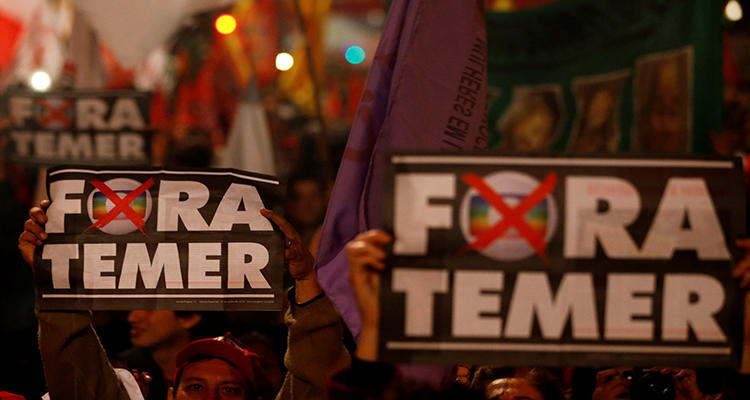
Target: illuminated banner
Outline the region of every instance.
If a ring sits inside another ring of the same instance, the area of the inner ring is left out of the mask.
[[[99,170],[56,166],[47,173],[47,185],[50,201],[45,228],[49,236],[43,246],[37,246],[34,262],[39,308],[48,310],[99,309],[252,310],[257,309],[278,309],[278,295],[281,289],[283,261],[283,238],[259,212],[261,207],[270,208],[277,202],[277,180],[271,177],[232,170],[172,171],[153,169],[132,170],[120,169]]]
[[[526,365],[627,365],[732,366],[737,364],[741,340],[743,293],[731,275],[733,261],[742,256],[732,244],[745,233],[745,199],[741,161],[737,159],[699,159],[520,157],[489,155],[392,155],[387,183],[385,228],[395,234],[382,291],[380,355],[391,362]]]
[[[151,137],[149,127],[149,93],[134,91],[75,90],[39,93],[22,91],[12,91],[6,94],[11,126],[5,130],[8,140],[7,151],[10,159],[21,162],[48,165],[70,163],[93,165],[132,165],[149,166],[151,154]]]

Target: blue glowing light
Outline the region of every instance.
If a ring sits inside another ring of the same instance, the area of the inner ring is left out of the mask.
[[[345,57],[348,62],[352,64],[358,64],[362,62],[365,58],[365,52],[361,47],[357,46],[352,46],[347,49],[345,53]]]

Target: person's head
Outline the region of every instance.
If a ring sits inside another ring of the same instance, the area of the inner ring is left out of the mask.
[[[167,345],[183,343],[191,340],[191,330],[199,324],[202,319],[202,315],[197,313],[189,312],[162,310],[134,310],[129,313],[128,320],[131,326],[130,334],[132,344],[137,347],[148,348],[156,348]]]
[[[170,390],[169,400],[203,400],[207,399],[224,400],[243,400],[258,399],[256,388],[256,380],[259,376],[260,369],[258,356],[246,348],[243,344],[228,334],[220,337],[197,340],[184,347],[177,356],[177,368],[174,379],[174,386]]]
[[[510,375],[504,375],[509,371],[506,369],[495,369],[499,374],[495,375],[497,378],[488,383],[484,390],[486,399],[501,400],[563,400],[563,395],[560,386],[556,377],[546,369],[542,368],[518,368]]]
[[[487,386],[486,393],[486,398],[496,400],[545,400],[545,399],[540,391],[523,378],[509,377],[511,378],[502,378],[494,380]]]
[[[455,382],[463,386],[468,387],[470,386],[472,375],[472,367],[468,365],[456,365],[455,370]]]
[[[312,175],[298,175],[290,178],[287,184],[287,194],[286,215],[289,221],[299,229],[301,228],[310,227],[320,224],[325,213],[327,203],[326,194],[326,184],[322,179]]]

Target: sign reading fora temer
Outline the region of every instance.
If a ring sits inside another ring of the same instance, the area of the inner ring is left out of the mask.
[[[280,235],[259,211],[263,207],[271,207],[278,199],[275,188],[278,183],[275,178],[230,170],[194,171],[95,169],[56,167],[48,173],[48,191],[51,201],[45,226],[49,237],[35,254],[35,270],[39,288],[40,308],[53,309],[97,308],[102,309],[159,308],[223,310],[275,309],[274,300],[280,290],[283,260]]]
[[[147,165],[150,161],[149,97],[147,93],[132,91],[101,91],[63,91],[43,93],[12,91],[7,94],[11,125],[6,131],[9,141],[9,156],[17,161],[46,164],[67,163],[110,165]]]
[[[383,316],[381,350],[392,361],[489,363],[501,360],[509,364],[606,365],[621,364],[730,365],[736,362],[741,307],[736,283],[731,277],[731,242],[744,232],[744,196],[741,190],[741,169],[731,160],[686,160],[464,156],[393,155],[392,206],[386,226],[393,230],[392,273],[385,280],[383,307],[388,310],[401,309],[403,314]]]

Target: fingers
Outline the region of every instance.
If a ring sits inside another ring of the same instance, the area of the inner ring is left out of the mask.
[[[379,271],[381,271],[385,269],[384,261],[387,255],[385,251],[379,246],[364,240],[356,240],[356,239],[347,245],[347,256],[352,267],[353,268],[357,268],[367,266]]]
[[[603,370],[597,373],[596,377],[597,385],[601,385],[609,381],[615,376],[619,375],[619,371],[615,369],[606,369],[608,370]]]
[[[386,258],[386,254],[384,250],[380,247],[364,241],[359,241],[355,240],[347,245],[347,254],[351,257],[356,257],[360,258],[365,257],[373,257],[381,260]]]
[[[374,229],[361,233],[353,240],[357,241],[361,240],[381,246],[385,246],[392,241],[392,237],[384,231]]]
[[[34,233],[33,233],[26,230],[19,236],[19,247],[24,244],[35,246],[42,245],[43,241],[37,237]]]
[[[18,243],[18,247],[21,253],[24,260],[27,264],[33,268],[33,263],[34,251],[37,246],[42,244],[42,241],[36,237],[32,232],[25,231],[19,236]]]
[[[45,224],[48,219],[43,208],[42,207],[46,208],[46,206],[42,206],[40,207],[32,207],[29,213],[30,219],[39,224]],[[47,207],[50,203],[46,200],[41,203],[43,204],[47,201]]]
[[[272,211],[264,208],[260,209],[260,214],[269,219],[277,225],[280,229],[286,238],[294,241],[301,240],[300,236],[290,223],[285,219],[279,215]]]
[[[38,239],[42,240],[46,240],[48,236],[43,227],[38,224],[31,219],[28,219],[24,224],[24,232],[30,232],[35,235]]]
[[[373,269],[379,272],[385,271],[385,265],[382,258],[371,256],[364,256],[359,258],[358,258],[357,262],[355,266],[359,268],[365,267]]]

